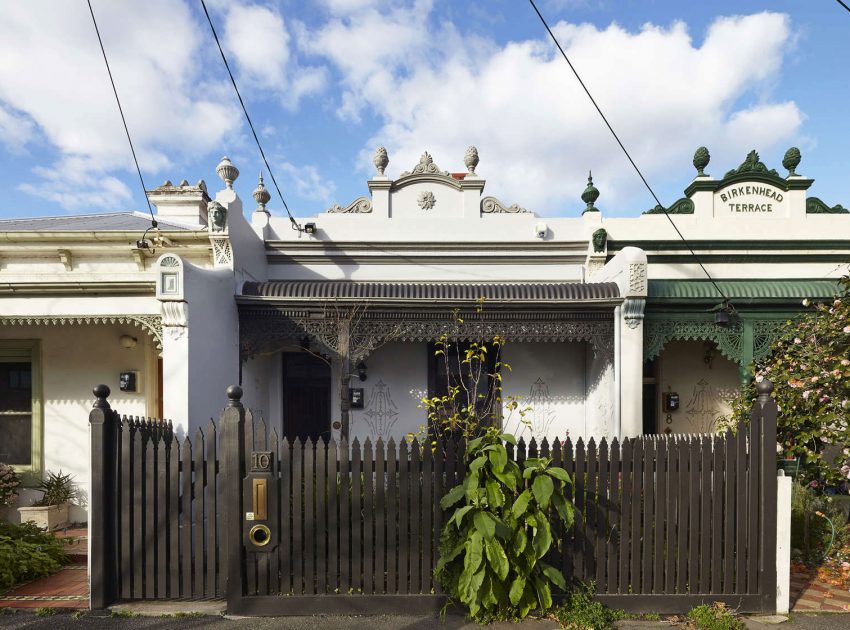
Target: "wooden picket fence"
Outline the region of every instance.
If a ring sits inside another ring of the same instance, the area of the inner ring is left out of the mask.
[[[102,448],[94,452],[93,472],[114,470],[92,489],[92,514],[107,530],[92,568],[93,605],[120,600],[227,598],[230,612],[244,614],[301,614],[317,612],[381,612],[407,610],[412,606],[439,608],[445,599],[433,577],[444,516],[438,500],[463,478],[465,466],[463,447],[453,441],[421,444],[406,441],[290,443],[242,408],[237,398],[225,411],[218,438],[213,421],[192,440],[178,440],[169,423],[118,417],[102,397],[92,414],[92,437]],[[645,436],[638,439],[518,444],[509,454],[517,462],[536,456],[550,457],[574,478],[575,524],[567,531],[557,527],[553,535],[559,544],[549,557],[571,579],[594,581],[600,600],[629,611],[682,612],[701,602],[721,601],[745,611],[770,611],[775,603],[776,504],[775,403],[756,404],[749,425],[722,436]],[[253,550],[244,540],[242,519],[252,500],[242,491],[252,452],[270,452],[274,470],[270,492],[278,499],[268,521],[274,539],[269,552]],[[104,518],[97,508],[114,505],[114,518]]]

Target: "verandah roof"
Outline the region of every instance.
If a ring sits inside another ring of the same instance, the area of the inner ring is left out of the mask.
[[[610,282],[600,283],[557,282],[545,283],[528,282],[482,283],[450,282],[380,282],[295,280],[291,281],[247,282],[243,285],[241,296],[249,298],[292,301],[325,300],[399,302],[419,301],[424,302],[474,302],[484,297],[487,302],[506,303],[530,303],[607,302],[620,299],[617,283]]]

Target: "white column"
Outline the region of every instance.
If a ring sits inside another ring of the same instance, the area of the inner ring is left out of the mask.
[[[189,333],[187,311],[187,303],[183,301],[162,302],[163,326],[163,350],[162,355],[163,367],[163,416],[173,422],[175,430],[189,431],[190,389]]]
[[[790,568],[792,479],[784,475],[784,471],[779,470],[777,480],[777,539],[776,562],[777,579],[776,584],[776,614],[788,614],[790,607]]]
[[[618,381],[620,400],[621,437],[633,437],[641,435],[643,431],[643,407],[642,403],[643,385],[643,315],[645,298],[627,298],[623,305],[617,309],[619,316],[615,324],[619,333],[617,363],[619,367]]]

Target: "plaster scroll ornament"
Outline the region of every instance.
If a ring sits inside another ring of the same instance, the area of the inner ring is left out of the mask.
[[[850,209],[845,208],[840,204],[830,207],[818,197],[808,197],[806,201],[806,214],[846,214],[850,213]]]
[[[791,147],[786,151],[781,165],[788,170],[788,177],[796,176],[798,175],[795,170],[801,161],[801,153],[798,147]]]
[[[252,195],[258,205],[256,211],[268,213],[265,205],[270,201],[271,197],[270,193],[265,189],[262,173],[260,173],[258,180],[257,188],[253,191]]]
[[[542,377],[538,377],[530,387],[528,402],[531,407],[531,426],[532,436],[538,439],[542,439],[548,435],[551,427],[556,418],[556,411],[553,405],[553,400],[547,382]]]
[[[758,152],[753,150],[748,153],[746,158],[738,168],[728,171],[725,176],[727,178],[734,175],[756,173],[778,176],[776,169],[768,169],[766,165],[761,161]]]
[[[433,161],[432,157],[426,150],[422,155],[418,164],[414,167],[412,171],[406,171],[401,174],[402,177],[411,175],[430,174],[444,175],[450,177],[450,174],[446,171],[441,170]]]
[[[707,148],[701,145],[695,152],[693,158],[693,164],[697,171],[697,176],[700,177],[706,176],[704,170],[708,165],[710,161],[710,154]]]
[[[481,202],[481,212],[485,214],[506,213],[529,213],[528,210],[516,204],[510,206],[506,206],[496,198],[491,196],[483,198]]]
[[[165,256],[160,262],[160,266],[164,268],[170,268],[179,267],[179,261],[176,257],[172,256]]]
[[[226,228],[227,218],[227,210],[218,201],[210,201],[207,206],[209,222],[209,230],[212,232],[224,232]]]
[[[644,214],[694,214],[695,207],[693,201],[687,198],[681,198],[665,209],[662,205],[657,205],[653,208],[642,213]]]
[[[383,176],[385,172],[386,167],[388,166],[389,162],[388,154],[386,148],[380,146],[376,148],[373,160],[373,164],[374,164],[379,174]]]
[[[232,188],[232,184],[239,177],[239,170],[235,167],[227,156],[224,156],[216,168],[216,172],[225,184],[227,188]]]
[[[474,146],[469,146],[466,151],[464,157],[464,163],[469,173],[475,174],[475,170],[479,162],[479,156],[477,148]]]
[[[382,438],[386,440],[391,437],[392,429],[396,423],[399,414],[398,409],[392,398],[389,386],[379,379],[370,393],[368,403],[363,415],[364,415],[371,434],[374,439]]]
[[[360,197],[351,202],[348,206],[344,207],[338,204],[335,204],[326,210],[327,213],[339,213],[362,214],[371,213],[373,209],[371,200],[366,197]]]
[[[630,283],[629,286],[631,291],[638,293],[645,293],[647,289],[647,273],[646,264],[640,263],[630,263],[629,268]]]
[[[594,253],[604,253],[606,247],[607,239],[607,232],[603,227],[593,232],[592,237],[592,241],[593,249]]]
[[[417,203],[421,209],[425,210],[429,210],[433,208],[436,204],[436,199],[433,192],[425,190],[419,193],[417,197]]]

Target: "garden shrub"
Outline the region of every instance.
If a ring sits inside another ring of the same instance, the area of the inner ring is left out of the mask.
[[[42,530],[30,522],[18,525],[0,522],[0,592],[7,590],[16,584],[52,574],[68,561],[62,540]]]
[[[515,444],[514,436],[489,428],[479,437],[467,443],[467,473],[462,483],[449,491],[440,503],[445,511],[455,506],[454,512],[447,515],[440,542],[440,556],[434,575],[449,595],[467,607],[471,616],[479,621],[522,618],[535,609],[545,611],[552,607],[552,586],[564,591],[567,585],[561,572],[543,560],[559,542],[553,539],[550,518],[560,520],[567,528],[573,521],[573,507],[564,497],[564,488],[570,481],[568,474],[561,468],[551,466],[549,458],[527,458],[521,466],[509,459],[504,442]]]
[[[688,613],[687,617],[691,624],[700,630],[745,630],[746,627],[743,622],[739,619],[724,605],[720,603],[712,605],[704,604],[694,608]]]
[[[18,490],[21,483],[21,479],[12,466],[4,463],[0,463],[0,506],[12,506],[17,502],[18,496]]]
[[[594,587],[593,583],[579,583],[568,594],[561,605],[553,611],[554,616],[563,627],[572,630],[609,630],[614,627],[615,622],[626,617],[623,611],[612,609],[593,599]]]

